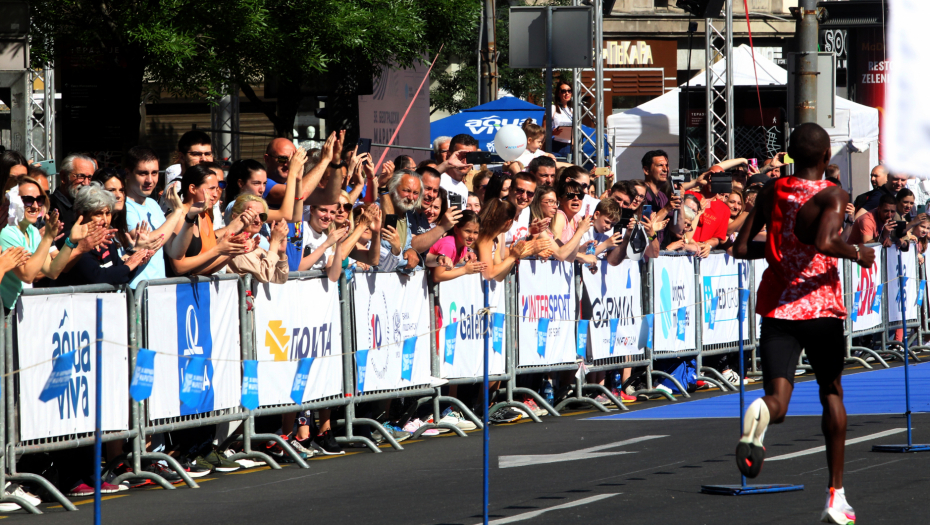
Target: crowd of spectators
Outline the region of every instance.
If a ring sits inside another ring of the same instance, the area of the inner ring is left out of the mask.
[[[666,152],[650,151],[642,158],[642,174],[607,174],[599,195],[593,170],[556,160],[566,147],[561,138],[550,152],[543,151],[544,128],[526,121],[527,150],[518,160],[498,167],[469,165],[466,155],[479,147],[474,137],[464,134],[436,139],[431,158],[418,162],[404,154],[377,167],[371,157],[345,145],[344,131],[331,133],[321,148],[308,151],[283,138],[271,140],[262,159],[239,159],[225,165],[214,159],[210,136],[194,129],[178,141],[177,162],[162,169],[157,153],[144,145],[129,149],[120,166],[102,166],[92,157],[73,153],[62,160],[53,193],[49,194],[48,175],[12,151],[0,158],[0,182],[7,193],[0,237],[0,292],[6,312],[12,309],[25,286],[71,286],[102,283],[135,287],[143,280],[232,272],[265,283],[284,283],[292,271],[318,271],[334,282],[346,271],[412,272],[424,269],[435,284],[478,273],[483,279],[500,281],[524,258],[534,257],[581,263],[586,271],[597,272],[601,261],[613,266],[627,260],[644,262],[668,252],[683,252],[705,258],[714,250],[728,250],[766,183],[788,172],[783,153],[763,161],[761,170],[746,159],[730,159],[691,179],[673,182]],[[908,185],[908,178],[876,166],[871,175],[872,189],[849,204],[844,234],[850,243],[877,242],[906,249],[911,242],[927,249],[930,220]],[[330,410],[286,415],[273,424],[303,456],[343,454],[333,435]],[[222,436],[176,433],[169,448],[192,476],[238,469],[242,463],[229,461],[219,446]],[[432,418],[425,412],[405,411],[386,403],[370,408],[393,437],[401,441]],[[592,373],[587,381],[608,385],[622,402],[635,401],[637,370],[625,369],[614,377]],[[552,402],[558,385],[572,385],[571,373],[520,377]],[[729,382],[752,381],[734,373],[736,355],[704,360]],[[556,124],[570,122],[570,85],[557,86]],[[75,474],[65,479],[69,495],[87,493],[88,477]],[[469,431],[475,426],[451,406],[441,420]],[[492,413],[492,423],[512,422],[528,414],[507,407]],[[473,404],[479,397],[474,388],[452,386],[448,394]],[[173,481],[181,479],[162,463],[153,462],[146,468]],[[830,166],[826,177],[840,185],[839,167]],[[525,405],[539,416],[546,413],[528,396]],[[764,229],[755,240],[765,241]]]

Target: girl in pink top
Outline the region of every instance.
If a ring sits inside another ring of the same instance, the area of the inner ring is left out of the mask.
[[[452,234],[442,238],[431,247],[427,259],[427,266],[433,266],[433,281],[437,283],[454,279],[460,276],[477,273],[486,269],[486,263],[471,261],[460,267],[455,266],[463,260],[469,248],[473,247],[478,237],[480,225],[480,221],[477,214],[469,210],[464,210],[460,221],[453,227]]]

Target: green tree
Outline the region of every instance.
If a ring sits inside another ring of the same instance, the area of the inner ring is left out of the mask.
[[[132,70],[125,88],[142,96],[143,82],[152,82],[176,96],[214,100],[236,84],[269,118],[279,136],[290,137],[297,112],[306,95],[327,91],[351,106],[354,85],[392,64],[407,68],[431,49],[436,49],[450,35],[467,31],[477,0],[209,0],[33,0],[30,5],[32,17],[32,60],[36,67],[52,61],[71,45],[119,46],[120,56]],[[255,86],[272,78],[277,88],[277,103],[268,103],[256,97]],[[123,107],[116,111],[139,112]]]

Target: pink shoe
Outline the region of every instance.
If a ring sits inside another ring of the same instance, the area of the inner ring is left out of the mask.
[[[409,421],[402,429],[407,432],[413,433],[423,425],[423,422],[418,418]],[[439,435],[439,431],[435,429],[430,429],[425,431],[420,435],[429,436],[434,436]]]

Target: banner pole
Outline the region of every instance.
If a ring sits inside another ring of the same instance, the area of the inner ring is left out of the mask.
[[[490,340],[489,332],[492,328],[491,318],[488,311],[489,305],[489,284],[487,280],[483,281],[484,294],[485,321],[484,340],[483,386],[483,397],[484,401],[483,406],[483,521],[484,525],[488,525],[489,511],[489,394],[488,392],[489,386],[489,364],[488,366]]]
[[[96,301],[96,357],[95,374],[96,378],[95,395],[95,432],[94,455],[94,525],[101,525],[101,480],[102,444],[102,379],[102,349],[103,339],[102,316],[102,298],[98,297]]]

